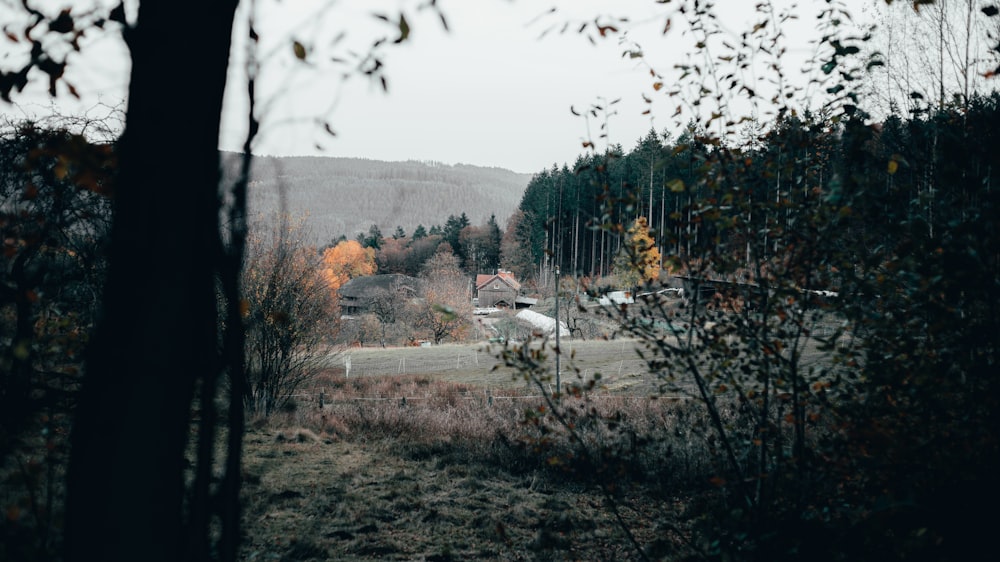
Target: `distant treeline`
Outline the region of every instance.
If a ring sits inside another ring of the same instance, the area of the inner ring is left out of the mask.
[[[996,155],[1000,153],[1000,96],[996,92],[957,106],[926,110],[909,116],[893,115],[874,125],[861,118],[836,122],[820,115],[786,116],[765,131],[760,123],[748,123],[743,144],[725,145],[692,126],[676,138],[650,131],[630,152],[614,145],[605,153],[580,155],[572,166],[542,170],[531,179],[509,227],[514,233],[503,262],[524,278],[557,263],[565,273],[595,277],[610,274],[615,256],[621,251],[625,233],[613,225],[629,225],[639,217],[647,217],[652,234],[665,257],[694,255],[709,247],[742,251],[748,240],[731,229],[720,233],[718,217],[734,217],[760,202],[774,202],[768,216],[739,216],[740,225],[754,230],[782,221],[781,212],[818,193],[827,198],[841,197],[844,189],[865,189],[865,208],[843,209],[852,216],[851,230],[874,246],[902,236],[934,236],[951,230],[974,210],[983,194],[994,188]],[[866,135],[846,134],[850,129],[869,128]],[[736,181],[739,185],[718,186],[720,181]],[[787,229],[806,226],[786,224]],[[716,157],[723,150],[729,157]]]
[[[356,239],[364,248],[374,248],[378,274],[396,273],[415,276],[423,272],[424,265],[435,253],[442,252],[454,254],[463,271],[471,275],[493,272],[500,267],[501,242],[503,234],[494,214],[482,225],[472,225],[465,212],[458,215],[449,215],[443,226],[433,224],[429,229],[420,224],[409,234],[399,225],[390,237],[386,237],[377,225],[371,225],[366,233],[359,234]],[[342,237],[329,245],[333,246],[347,238]]]

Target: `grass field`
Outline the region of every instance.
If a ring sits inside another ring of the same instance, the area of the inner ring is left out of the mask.
[[[328,403],[303,405],[251,426],[245,438],[244,475],[245,530],[244,560],[632,560],[636,555],[624,528],[653,553],[668,547],[656,528],[659,521],[678,519],[687,502],[652,490],[699,488],[675,473],[664,483],[656,467],[663,451],[647,447],[619,458],[582,460],[555,425],[528,423],[529,412],[537,412],[543,400],[515,388],[497,389],[490,400],[480,385],[449,382],[432,375],[369,376],[326,380]],[[627,448],[630,437],[652,425],[675,427],[668,402],[610,395],[599,405],[602,417],[614,410],[629,413],[633,431],[606,431],[597,424],[585,436],[591,450]],[[598,484],[626,468],[619,461],[628,460],[630,475],[622,480],[611,497]],[[625,528],[618,524],[611,504],[621,512]]]
[[[475,343],[471,344],[447,344],[429,347],[353,348],[331,354],[326,360],[330,373],[350,377],[400,375],[426,375],[438,380],[474,385],[486,388],[515,388],[525,386],[525,381],[515,369],[505,366],[500,356],[503,346],[499,344]],[[647,365],[636,353],[636,341],[629,339],[603,340],[578,340],[566,339],[561,342],[562,353],[560,370],[564,381],[571,381],[579,376],[589,378],[599,372],[609,390],[620,390],[640,384],[648,375]],[[554,341],[545,343],[547,362],[555,372]],[[310,397],[322,388],[312,387],[307,391]]]
[[[553,418],[543,396],[553,390],[550,382],[539,388],[502,362],[499,344],[455,344],[426,347],[349,349],[326,357],[327,367],[314,384],[298,393],[293,408],[252,425],[246,437],[244,501],[246,536],[243,558],[252,560],[637,560],[636,542],[651,559],[673,559],[692,553],[685,545],[702,504],[715,453],[704,411],[696,401],[655,398],[658,381],[638,355],[635,340],[563,340],[561,366],[564,384],[602,374],[596,391],[556,406],[573,425],[573,436]],[[550,348],[543,362],[554,372],[554,354]],[[806,363],[821,358],[812,345]]]
[[[536,418],[545,409],[541,390],[501,363],[499,345],[445,345],[426,348],[354,349],[328,357],[329,367],[314,385],[297,396],[296,408],[253,426],[246,439],[246,559],[317,560],[632,560],[637,556],[625,529],[651,554],[666,554],[684,538],[657,530],[661,522],[683,520],[687,494],[703,485],[694,475],[706,472],[709,453],[690,446],[704,426],[693,413],[697,405],[648,398],[656,385],[631,340],[589,341],[563,341],[563,382],[600,372],[605,386],[589,398],[567,403],[567,410],[579,416],[581,442],[575,445],[551,418]],[[661,436],[637,445],[636,435]],[[608,478],[613,480],[614,496],[605,493]],[[684,465],[663,464],[671,456]],[[603,421],[618,416],[613,429]],[[350,376],[344,364],[350,357]]]

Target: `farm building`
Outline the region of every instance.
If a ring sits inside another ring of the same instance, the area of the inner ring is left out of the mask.
[[[476,280],[476,287],[479,307],[486,308],[494,307],[499,308],[515,308],[521,286],[510,271],[499,270],[494,274],[478,274]]]
[[[410,298],[422,294],[421,280],[401,274],[385,274],[359,277],[352,279],[346,283],[338,290],[342,314],[346,316],[358,315],[367,312],[372,300],[381,294],[393,292],[402,292],[406,298]]]
[[[555,335],[556,327],[557,324],[556,319],[530,310],[521,310],[515,317],[518,321],[530,326],[533,331],[539,331],[546,335]],[[559,333],[561,337],[568,337],[572,335],[564,321],[558,321]]]

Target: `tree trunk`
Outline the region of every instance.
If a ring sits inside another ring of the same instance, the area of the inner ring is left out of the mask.
[[[195,560],[207,557],[206,542],[189,539],[184,502],[185,451],[196,382],[213,378],[219,370],[214,274],[220,257],[218,180],[219,176],[218,138],[236,0],[209,3],[181,0],[173,2],[142,2],[136,24],[124,33],[132,61],[126,128],[120,143],[120,168],[104,309],[88,359],[86,377],[74,424],[68,483],[66,540],[67,560]]]

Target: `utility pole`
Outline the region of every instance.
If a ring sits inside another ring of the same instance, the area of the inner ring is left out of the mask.
[[[555,267],[555,316],[556,324],[555,328],[556,332],[556,354],[555,358],[556,362],[556,389],[557,395],[561,394],[560,365],[560,358],[561,354],[560,343],[560,335],[559,304],[559,287],[560,269],[558,263]]]

